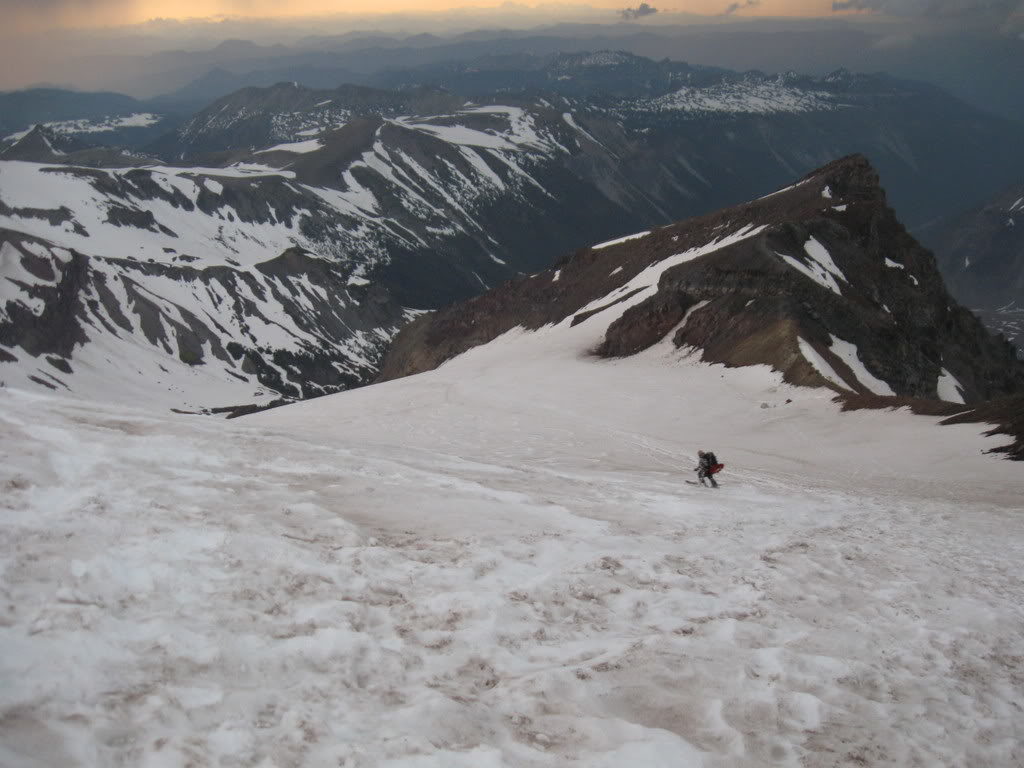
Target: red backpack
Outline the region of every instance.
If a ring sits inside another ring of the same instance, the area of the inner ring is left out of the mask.
[[[710,466],[708,470],[708,474],[715,474],[721,471],[725,465],[721,463],[718,463],[717,458],[713,452],[709,452],[706,456],[709,460]]]

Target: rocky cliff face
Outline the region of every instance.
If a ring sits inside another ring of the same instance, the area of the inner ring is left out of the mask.
[[[907,233],[887,204],[876,173],[864,158],[853,156],[825,166],[790,187],[749,203],[574,253],[555,268],[503,286],[469,302],[417,319],[399,334],[384,360],[382,380],[430,369],[517,326],[536,330],[547,324],[576,323],[598,316],[607,329],[593,354],[608,357],[636,354],[670,334],[675,345],[695,347],[706,361],[738,365],[769,364],[793,383],[829,387],[839,392],[975,402],[1024,390],[1024,369],[1010,345],[989,335],[975,316],[955,303],[946,291],[932,256]]]

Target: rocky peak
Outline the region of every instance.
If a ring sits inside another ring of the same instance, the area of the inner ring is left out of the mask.
[[[41,124],[37,124],[23,136],[0,153],[0,160],[15,160],[44,163],[54,163],[65,162],[69,154],[86,149],[88,145],[74,138],[56,132]]]

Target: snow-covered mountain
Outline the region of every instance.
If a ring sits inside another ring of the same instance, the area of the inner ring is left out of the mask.
[[[12,140],[0,150],[0,161],[18,160],[27,162],[94,167],[133,167],[145,163],[159,163],[158,159],[136,150],[94,144],[74,135],[60,132],[41,124],[12,136]]]
[[[465,351],[519,327],[534,330],[552,324],[598,323],[604,330],[591,352],[606,359],[633,355],[669,337],[675,347],[696,349],[702,360],[737,365],[768,364],[792,383],[830,386],[841,392],[890,397],[934,398],[961,403],[1024,393],[1024,364],[1017,362],[1011,345],[990,336],[977,318],[957,304],[946,291],[931,254],[909,236],[888,206],[876,173],[863,157],[855,156],[834,162],[789,187],[744,205],[580,250],[551,269],[501,286],[478,298],[417,319],[399,335],[383,364],[383,380],[428,370]]]
[[[384,345],[407,316],[406,307],[427,307],[470,295],[519,271],[543,267],[552,257],[538,246],[569,248],[581,228],[608,233],[629,219],[623,211],[565,169],[546,162],[558,151],[559,137],[519,107],[470,107],[451,116],[354,119],[341,128],[301,142],[266,147],[229,166],[216,168],[152,166],[100,169],[19,161],[0,162],[0,211],[5,309],[0,324],[5,383],[34,382],[91,396],[133,394],[171,407],[219,406],[321,394],[371,378]],[[556,127],[562,137],[577,132],[558,116]]]
[[[21,139],[38,126],[64,139],[77,139],[96,146],[116,146],[136,148],[149,143],[176,127],[177,121],[173,114],[122,94],[103,92],[78,92],[55,89],[36,88],[13,92],[0,93],[0,151]]]

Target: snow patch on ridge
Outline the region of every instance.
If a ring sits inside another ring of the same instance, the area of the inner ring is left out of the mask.
[[[726,247],[755,236],[767,228],[767,225],[755,226],[748,224],[734,232],[716,239],[702,246],[692,248],[654,263],[633,277],[630,281],[616,289],[614,294],[630,295],[628,299],[617,302],[607,308],[613,312],[597,312],[586,320],[577,324],[576,328],[589,327],[594,318],[601,318],[600,322],[606,327],[627,310],[643,301],[655,293],[661,276],[665,271],[682,264],[707,255]],[[607,305],[611,296],[603,296],[576,311],[562,323],[570,325],[575,317],[589,313]],[[644,235],[636,235],[625,238],[627,240]]]
[[[798,337],[798,343],[800,351],[805,360],[826,380],[845,390],[851,389],[840,376],[835,371],[822,355],[817,352],[812,345],[801,337]]]
[[[599,250],[633,240],[645,237],[651,233],[651,230],[646,231],[624,236],[613,240],[607,241],[591,246],[591,250]]]
[[[937,392],[938,396],[941,400],[960,404],[964,404],[963,389],[958,380],[947,369],[942,367],[937,382]]]
[[[842,272],[835,263],[828,251],[816,238],[810,237],[804,246],[804,251],[811,261],[807,264],[787,254],[775,253],[787,264],[811,279],[818,284],[841,296],[839,281],[848,282]]]
[[[320,139],[312,139],[304,141],[285,143],[280,144],[264,149],[259,150],[254,154],[260,154],[280,151],[298,154],[309,153],[321,149],[324,145]]]
[[[839,357],[851,370],[854,376],[859,383],[875,395],[886,396],[895,396],[895,393],[887,383],[870,373],[860,359],[857,347],[853,344],[839,338],[834,335],[830,335],[831,341],[831,351]]]

